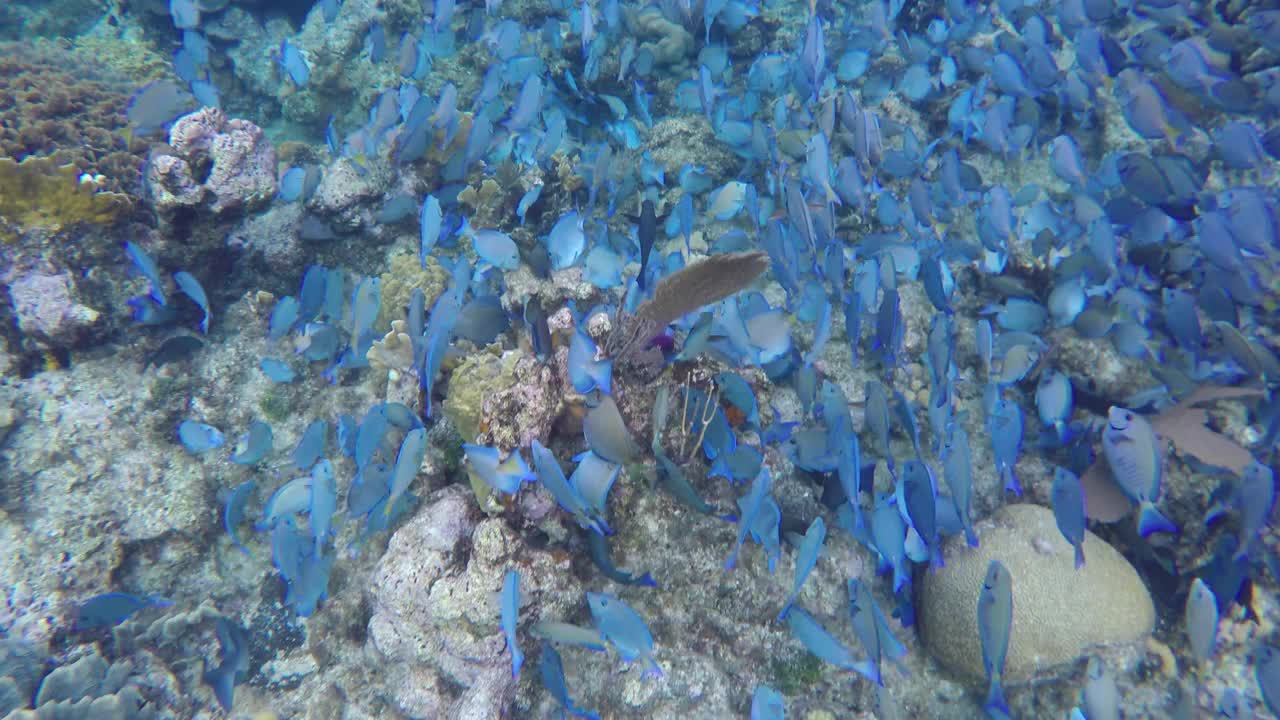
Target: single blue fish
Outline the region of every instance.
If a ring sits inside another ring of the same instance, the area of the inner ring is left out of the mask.
[[[606,508],[608,494],[621,470],[621,465],[609,462],[589,450],[573,459],[579,463],[568,480],[570,484],[592,508],[603,514]]]
[[[1085,494],[1079,478],[1073,472],[1057,466],[1051,491],[1051,501],[1056,523],[1060,531],[1075,550],[1075,566],[1078,570],[1085,562],[1083,547],[1086,526],[1085,509]]]
[[[1202,665],[1212,657],[1215,644],[1219,621],[1218,603],[1212,591],[1201,578],[1195,578],[1188,593],[1185,605],[1184,621],[1192,656],[1196,666]]]
[[[880,683],[878,670],[871,660],[855,661],[849,649],[845,647],[806,611],[800,608],[792,608],[788,614],[786,620],[791,633],[809,651],[820,659],[844,670],[856,672],[876,683]]]
[[[236,530],[245,517],[245,508],[249,498],[256,489],[256,482],[252,480],[246,480],[238,485],[228,494],[223,513],[224,528],[230,536],[234,545],[238,548],[248,557],[249,552],[240,539]]]
[[[1008,650],[1013,615],[1012,582],[1010,573],[999,560],[991,560],[979,596],[977,606],[977,623],[981,645],[983,666],[989,682],[989,690],[983,707],[990,717],[1007,720],[1010,716],[1002,685],[1006,655]]]
[[[308,424],[291,455],[291,460],[298,469],[304,472],[309,471],[325,452],[325,439],[327,431],[327,421],[318,420]]]
[[[224,434],[216,428],[206,424],[191,420],[184,420],[179,424],[178,431],[179,440],[186,450],[196,455],[222,446],[226,440]]]
[[[279,299],[274,306],[268,320],[268,339],[272,342],[276,342],[285,337],[300,321],[300,314],[301,305],[298,299],[292,296],[286,296]]]
[[[908,535],[906,539],[908,553],[918,562],[927,558],[932,568],[941,567],[942,560],[937,512],[937,488],[932,469],[922,461],[914,458],[905,462],[898,478],[896,494],[900,510],[904,512],[914,535]]]
[[[265,357],[260,360],[259,366],[263,373],[274,383],[289,383],[296,379],[297,375],[295,371],[287,364],[277,359]]]
[[[468,473],[481,480],[494,489],[507,494],[513,494],[517,492],[522,482],[533,482],[538,478],[528,467],[518,452],[514,452],[505,460],[501,460],[498,449],[482,446],[464,444],[463,449],[468,461]]]
[[[211,687],[215,697],[224,711],[230,713],[233,707],[234,693],[235,686],[242,683],[248,676],[250,657],[250,649],[247,633],[237,623],[226,617],[219,617],[215,626],[216,635],[219,643],[219,665],[210,669],[206,661],[202,676],[202,680]]]
[[[587,718],[591,720],[600,720],[599,716],[592,712],[576,707],[569,696],[561,657],[551,643],[545,642],[541,646],[540,667],[540,673],[543,684],[565,711],[577,717]]]
[[[295,86],[301,88],[306,86],[310,76],[310,67],[302,51],[286,39],[282,41],[277,59]]]
[[[390,490],[389,499],[386,504],[385,514],[390,515],[392,509],[401,496],[407,492],[409,487],[420,471],[422,462],[426,455],[427,443],[427,430],[423,428],[416,428],[409,431],[405,436],[401,444],[395,463]]]
[[[581,257],[586,247],[586,236],[583,229],[584,219],[577,211],[572,210],[561,215],[552,228],[546,239],[547,248],[552,261],[552,268],[558,270],[573,266]]]
[[[613,398],[607,395],[600,395],[594,400],[595,404],[588,412],[584,421],[584,435],[589,449],[603,459],[616,464],[626,464],[637,454],[639,449],[624,421]]]
[[[471,230],[471,234],[475,251],[482,260],[502,270],[514,270],[518,268],[520,263],[519,252],[515,242],[506,234],[497,230]]]
[[[783,696],[777,691],[766,685],[758,685],[753,695],[750,713],[750,720],[784,720],[785,705]]]
[[[308,509],[311,532],[314,541],[312,561],[319,562],[323,557],[322,549],[330,534],[332,525],[332,516],[336,511],[337,499],[335,479],[332,466],[327,459],[321,459],[312,467],[310,475],[311,483],[309,496]]]
[[[882,659],[887,658],[895,664],[903,675],[908,675],[909,671],[902,659],[907,655],[908,650],[894,635],[886,617],[871,593],[869,585],[860,581],[856,578],[850,578],[847,584],[849,599],[850,618],[856,634],[868,654],[868,661],[876,668],[876,672],[882,679],[881,666]]]
[[[160,278],[158,267],[153,260],[142,248],[131,241],[126,241],[125,246],[126,253],[129,257],[138,271],[149,282],[149,295],[159,306],[165,306],[167,301]]]
[[[807,530],[797,551],[792,592],[776,618],[781,621],[792,608],[805,581],[814,568],[819,557],[826,534],[826,525],[820,516],[814,519]]]
[[[540,183],[535,185],[525,192],[517,204],[516,213],[522,226],[525,223],[527,214],[529,210],[538,200],[545,185]]]
[[[1143,538],[1154,532],[1178,533],[1177,527],[1157,509],[1155,504],[1160,497],[1163,468],[1161,441],[1145,418],[1127,409],[1113,406],[1108,410],[1108,424],[1102,435],[1103,453],[1107,460],[1116,483],[1127,496],[1139,505],[1138,529]]]
[[[1022,492],[1021,487],[1014,472],[1021,446],[1024,429],[1024,417],[1021,408],[1017,403],[997,397],[987,424],[991,437],[995,466],[1001,477],[1006,491],[1011,491],[1020,498]]]
[[[204,313],[200,328],[203,334],[207,334],[210,317],[210,312],[208,300],[204,290],[197,279],[187,271],[180,271],[174,274],[174,280],[179,289],[200,307]]]
[[[563,645],[568,645],[585,648],[593,652],[604,652],[607,648],[603,637],[599,630],[568,623],[545,621],[534,624],[531,632],[539,638]]]
[[[705,502],[685,476],[682,470],[664,453],[659,448],[655,448],[654,453],[658,463],[658,478],[663,488],[677,500],[698,512],[708,515],[717,516],[732,522],[737,519],[734,515],[719,515],[713,506]]]
[[[159,80],[146,85],[131,97],[126,110],[126,117],[133,132],[140,136],[152,135],[164,129],[180,116],[190,111],[194,103],[191,95],[179,84],[171,80]]]
[[[238,441],[230,458],[233,463],[245,465],[250,465],[259,462],[273,449],[273,433],[270,425],[265,422],[256,420],[251,422],[248,430]]]
[[[141,597],[121,592],[108,592],[93,597],[80,604],[77,609],[74,630],[79,631],[100,628],[110,628],[120,624],[139,611],[150,607],[163,608],[171,606],[172,602],[158,595]]]
[[[258,524],[256,529],[263,530],[275,527],[283,519],[290,518],[294,515],[308,510],[311,502],[313,477],[309,474],[292,479],[279,487],[272,494],[264,506],[262,519]]]
[[[1258,647],[1253,654],[1255,678],[1265,704],[1273,715],[1280,716],[1280,648],[1269,644]]]
[[[739,551],[762,509],[771,487],[771,476],[767,467],[762,467],[759,473],[753,480],[749,493],[745,496],[743,504],[744,509],[738,520],[738,530],[733,549],[725,564],[725,569],[731,569],[735,567]]]
[[[880,559],[880,571],[893,570],[893,590],[896,595],[903,586],[910,582],[911,573],[905,547],[907,526],[901,512],[890,501],[893,495],[887,495],[877,500],[871,516],[871,536],[874,547]]]
[[[440,202],[435,196],[429,194],[424,199],[419,210],[420,230],[420,266],[426,268],[426,258],[431,255],[440,237],[443,224],[443,214]]]
[[[501,612],[501,624],[512,659],[512,678],[518,678],[520,668],[524,660],[524,656],[519,647],[517,636],[518,613],[520,604],[519,581],[519,573],[513,569],[509,569],[505,576],[500,600]]]
[[[958,517],[963,527],[968,544],[972,547],[978,547],[979,541],[973,527],[971,516],[972,470],[971,450],[967,433],[959,423],[955,423],[951,427],[946,439],[943,472]]]
[[[1274,471],[1268,466],[1255,459],[1244,471],[1234,494],[1234,502],[1239,514],[1239,546],[1234,556],[1237,560],[1247,556],[1255,550],[1255,541],[1263,529],[1267,526],[1275,500]]]
[[[587,592],[587,598],[594,625],[614,647],[625,662],[630,663],[637,660],[645,662],[647,666],[643,673],[644,676],[662,676],[662,671],[654,657],[653,639],[647,626],[643,620],[633,609],[617,598],[603,593]]]

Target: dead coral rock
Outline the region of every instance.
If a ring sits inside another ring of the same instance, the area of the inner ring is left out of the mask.
[[[163,215],[172,215],[177,209],[205,207],[214,214],[240,209],[251,210],[266,204],[276,193],[276,157],[274,149],[260,128],[247,120],[229,118],[218,108],[206,108],[180,118],[170,131],[169,144],[173,151],[153,156],[146,179],[155,209]]]
[[[100,318],[99,312],[76,301],[71,276],[65,273],[57,274],[47,274],[39,272],[28,272],[9,282],[9,292],[20,329],[25,335],[43,346],[67,347],[75,344]]]
[[[453,484],[435,493],[409,522],[396,532],[373,575],[370,591],[373,611],[369,624],[369,647],[385,660],[388,684],[398,707],[411,717],[491,718],[505,715],[514,693],[511,662],[499,624],[498,596],[507,568],[519,568],[523,611],[532,620],[563,615],[572,601],[580,601],[582,591],[573,577],[567,555],[522,546],[519,536],[500,519],[478,521],[474,502],[465,488]]]

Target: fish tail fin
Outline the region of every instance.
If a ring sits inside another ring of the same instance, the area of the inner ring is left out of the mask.
[[[992,677],[991,682],[983,709],[992,720],[1006,720],[1010,719],[1010,713],[1002,685],[1000,677],[997,675]]]
[[[854,664],[852,669],[883,688],[884,685],[878,664],[869,658]]]
[[[786,603],[780,611],[776,619],[780,621],[784,620],[794,604],[794,598],[789,598]]]
[[[1005,490],[1013,492],[1018,497],[1022,497],[1022,489],[1015,475],[1012,467],[1007,467],[1002,470],[1004,480]]]
[[[637,585],[647,587],[657,587],[657,583],[650,573],[646,572],[634,583]]]
[[[660,678],[664,676],[663,671],[654,658],[650,656],[647,658],[648,666],[643,672],[643,676],[648,677],[656,677]]]
[[[1162,532],[1176,534],[1180,531],[1176,525],[1158,510],[1151,501],[1143,501],[1140,507],[1138,522],[1138,529],[1141,536],[1145,537],[1156,532]]]
[[[966,540],[969,546],[975,548],[979,547],[979,540],[977,535],[971,525],[964,527],[964,531],[966,538]]]
[[[1086,561],[1083,549],[1083,542],[1075,546],[1075,568],[1078,569],[1084,566]]]

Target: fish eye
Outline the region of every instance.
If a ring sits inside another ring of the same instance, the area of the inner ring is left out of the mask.
[[[1131,413],[1126,412],[1125,415],[1125,419],[1126,421],[1130,421],[1134,418],[1133,417]]]

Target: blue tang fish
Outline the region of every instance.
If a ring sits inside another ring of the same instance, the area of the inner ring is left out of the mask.
[[[654,658],[653,639],[645,622],[634,610],[617,598],[603,593],[587,592],[587,598],[594,625],[615,648],[624,661],[629,663],[639,659],[647,664],[644,675],[662,676],[662,671]]]
[[[1177,527],[1155,507],[1160,496],[1163,468],[1162,442],[1146,419],[1129,409],[1113,406],[1108,410],[1108,423],[1102,434],[1103,451],[1117,485],[1130,499],[1139,504],[1138,530],[1143,537],[1155,532],[1177,533]]]
[[[1007,720],[1010,716],[1002,685],[1005,661],[1010,639],[1013,614],[1012,587],[1011,574],[999,560],[991,560],[981,588],[977,605],[977,623],[981,645],[983,666],[989,681],[989,690],[983,707],[990,717],[1003,720]]]

